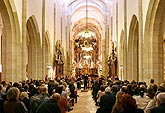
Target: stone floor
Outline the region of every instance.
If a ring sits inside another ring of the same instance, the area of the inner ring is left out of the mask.
[[[79,95],[78,99],[78,103],[76,103],[74,107],[72,108],[74,108],[73,111],[69,112],[70,113],[96,113],[97,107],[96,105],[95,107],[95,103],[92,98],[91,91],[86,92],[82,92],[78,91],[78,95]]]

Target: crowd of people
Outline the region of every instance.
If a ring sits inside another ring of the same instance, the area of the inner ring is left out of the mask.
[[[148,84],[147,86],[145,82],[135,82],[134,80],[130,82],[126,80],[124,81],[120,81],[117,77],[113,80],[109,78],[107,79],[106,79],[103,77],[99,78],[96,78],[93,85],[92,90],[93,99],[95,100],[96,106],[100,106],[99,107],[96,112],[97,113],[165,113],[165,82],[159,85],[158,87],[155,83],[154,85],[154,79],[151,79],[149,86]]]
[[[5,81],[1,82],[0,89],[0,113],[65,113],[73,110],[73,106],[77,103],[77,96],[78,98],[77,90],[81,90],[82,83],[84,83],[84,90],[88,90],[92,89],[92,95],[95,102],[98,107],[96,113],[165,113],[165,82],[158,86],[154,83],[154,79],[151,79],[149,86],[144,82],[135,82],[134,80],[130,82],[126,80],[127,81],[120,81],[117,77],[113,78],[105,78],[104,76],[98,77],[94,77],[92,78],[87,76],[83,77],[76,77],[78,78],[68,76],[64,77],[59,76],[52,80],[45,78],[45,81],[39,80],[31,80],[16,82],[12,84],[11,82],[7,83]]]
[[[75,103],[77,103],[77,91],[75,85],[74,86],[75,81],[73,78],[66,76],[68,77],[56,77],[55,80],[50,80],[46,79],[45,81],[39,80],[31,80],[16,82],[12,84],[11,82],[7,83],[4,80],[0,85],[0,113],[64,113],[68,112],[72,110]]]

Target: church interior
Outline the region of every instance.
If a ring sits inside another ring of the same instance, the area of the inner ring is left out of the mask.
[[[0,0],[0,82],[5,81],[6,83],[11,82],[16,82],[28,80],[44,80],[46,79],[53,80],[58,77],[65,77],[67,76],[75,78],[86,75],[91,78],[96,77],[108,77],[112,79],[116,77],[122,81],[126,80],[131,81],[133,80],[138,82],[140,81],[149,84],[151,79],[155,79],[155,84],[160,85],[165,79],[165,12],[165,0]],[[80,113],[79,111],[72,113]],[[89,97],[89,92],[86,92]],[[79,94],[83,97],[85,95]]]
[[[55,76],[62,75],[77,76],[81,74],[87,74],[91,76],[98,76],[102,75],[106,76],[117,76],[122,80],[132,80],[149,82],[149,78],[154,78],[159,85],[164,79],[164,50],[165,52],[164,43],[164,18],[163,14],[164,8],[164,4],[163,0],[133,0],[135,1],[127,0],[34,0],[0,0],[0,33],[1,37],[0,58],[0,62],[1,80],[10,81],[16,81],[28,79],[44,79],[45,75],[48,75],[52,80]]]

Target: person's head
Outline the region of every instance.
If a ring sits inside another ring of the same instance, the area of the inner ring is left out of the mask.
[[[121,91],[125,93],[127,93],[128,92],[127,87],[128,86],[122,86]]]
[[[24,88],[24,91],[28,91],[29,89],[29,87],[26,83],[23,88]]]
[[[100,89],[102,92],[105,91],[105,87],[102,85],[101,84]]]
[[[113,93],[114,92],[118,92],[117,86],[115,85],[113,85],[111,89]]]
[[[20,97],[21,101],[22,100],[25,98],[29,99],[27,98],[29,98],[27,93],[25,92],[21,92]]]
[[[124,112],[128,113],[138,108],[137,107],[136,101],[131,95],[127,94],[123,94],[121,100],[122,98],[121,102],[122,100],[122,106],[124,110]]]
[[[18,100],[19,98],[20,92],[18,88],[16,87],[11,87],[7,92],[7,98],[9,101],[12,100]]]
[[[110,93],[111,91],[110,87],[106,87],[108,88],[105,88],[105,93]]]
[[[119,104],[117,105],[122,104],[122,96],[124,93],[120,91],[120,93],[119,91],[116,95],[116,103],[114,104]]]
[[[56,101],[57,103],[59,101],[61,96],[59,95],[61,94],[55,93],[51,96],[51,99]]]
[[[150,83],[154,84],[154,79],[152,79],[151,78]]]
[[[18,88],[19,87],[19,83],[17,82],[16,81],[13,85],[13,87],[17,87]]]
[[[156,96],[158,105],[165,103],[165,92],[161,92],[163,93],[160,93]]]
[[[64,87],[60,86],[55,89],[55,93],[57,93],[61,95],[62,93],[63,88]]]
[[[140,87],[139,91],[139,95],[143,98],[145,93],[145,89],[146,91],[145,87]]]
[[[43,93],[47,94],[47,88],[45,84],[43,84],[39,87],[38,91],[39,89],[39,93]]]

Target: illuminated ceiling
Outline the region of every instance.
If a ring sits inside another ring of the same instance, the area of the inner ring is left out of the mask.
[[[103,25],[105,24],[107,17],[110,12],[110,4],[112,0],[87,0],[88,18],[88,25],[90,30],[94,32],[98,35],[99,35],[98,33],[102,34],[101,33],[101,32],[104,26]],[[68,14],[70,15],[71,28],[72,32],[77,34],[85,29],[86,24],[84,20],[85,20],[86,16],[86,0],[66,0],[64,1],[68,4],[67,7]]]

